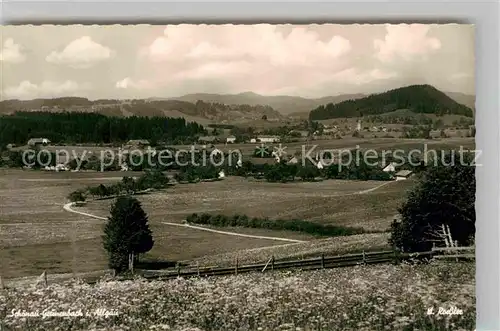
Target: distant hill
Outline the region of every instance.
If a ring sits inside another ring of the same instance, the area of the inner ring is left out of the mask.
[[[253,105],[243,104],[229,105],[221,103],[198,101],[194,103],[180,100],[159,99],[137,100],[99,100],[91,101],[85,98],[64,98],[25,100],[8,100],[0,102],[0,114],[11,114],[17,111],[43,111],[59,113],[64,111],[75,112],[97,113],[108,116],[127,117],[133,116],[156,117],[182,117],[189,121],[194,121],[204,125],[213,122],[221,123],[230,122],[262,120],[263,117],[271,121],[275,121],[283,119],[282,115],[271,107],[266,105]]]
[[[326,103],[337,103],[351,99],[356,99],[366,96],[362,94],[350,94],[334,96],[330,96],[314,99],[292,96],[265,96],[250,92],[246,92],[238,94],[205,94],[207,93],[190,94],[175,98],[170,98],[170,100],[180,100],[194,103],[199,100],[207,102],[224,103],[222,104],[249,105],[253,106],[262,105],[268,105],[283,115],[289,115],[293,113],[299,113],[308,112],[312,109]]]
[[[310,112],[309,118],[313,120],[323,120],[333,118],[337,118],[360,117],[370,115],[375,115],[394,111],[400,109],[406,109],[416,113],[420,113],[441,115],[452,114],[461,115],[469,117],[473,117],[473,110],[466,106],[457,102],[444,93],[429,85],[412,85],[357,99],[344,101],[336,104],[330,103],[317,107]]]
[[[474,110],[475,110],[475,103],[476,99],[475,95],[470,95],[462,93],[456,92],[444,92],[444,93],[457,102],[466,106]]]

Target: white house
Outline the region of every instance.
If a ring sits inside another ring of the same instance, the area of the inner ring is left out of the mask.
[[[409,178],[414,173],[410,170],[402,170],[398,172],[395,175],[397,181],[401,180],[405,180]]]
[[[250,141],[250,143],[257,143],[257,139],[255,138],[251,138]]]
[[[242,167],[242,162],[241,155],[240,155],[238,160],[236,164],[236,167]]]
[[[56,165],[54,170],[57,172],[62,171],[68,171],[69,169],[69,168],[65,166],[67,165],[62,164],[58,164]]]
[[[236,137],[234,136],[228,136],[226,139],[226,143],[235,143],[236,139]]]
[[[225,174],[224,170],[221,170],[218,174],[218,178],[225,178]]]
[[[262,143],[273,143],[281,141],[279,140],[281,139],[277,136],[259,136],[256,140]]]
[[[395,172],[396,170],[396,164],[393,162],[390,163],[386,166],[383,168],[384,173],[385,172]]]
[[[297,158],[298,157],[293,156],[287,163],[288,164],[298,164],[299,162]]]
[[[46,145],[50,144],[50,140],[46,138],[30,138],[27,143],[29,146]]]

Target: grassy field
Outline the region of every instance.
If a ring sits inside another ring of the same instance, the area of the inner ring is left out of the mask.
[[[381,182],[365,182],[332,180],[315,183],[270,183],[247,180],[237,177],[229,177],[222,181],[183,185],[179,185],[154,194],[138,196],[150,218],[155,241],[155,245],[148,258],[166,261],[188,260],[205,256],[217,256],[284,244],[282,241],[237,237],[162,224],[163,221],[180,222],[191,213],[200,212],[233,214],[237,213],[260,217],[303,218],[326,223],[361,226],[371,230],[385,230],[396,211],[397,204],[404,198],[403,192],[412,185],[411,181],[391,183],[373,192],[359,195],[355,193],[377,187]],[[112,172],[100,173],[93,172],[63,173],[6,169],[0,169],[0,197],[2,204],[0,211],[0,254],[2,276],[7,278],[40,274],[44,270],[54,273],[83,272],[106,268],[106,256],[100,238],[104,221],[66,212],[62,208],[68,193],[82,187],[116,181],[124,175],[139,175],[135,173]],[[238,229],[228,231],[304,240],[317,239],[305,234],[259,229]],[[108,215],[111,200],[94,201],[79,209],[104,217]]]
[[[151,281],[100,282],[94,286],[79,283],[53,284],[46,288],[23,287],[18,289],[10,288],[0,293],[0,312],[6,312],[5,325],[14,330],[154,330],[191,331],[234,330],[284,331],[335,330],[376,331],[387,330],[473,330],[475,326],[475,268],[473,263],[434,263],[427,265],[380,265],[310,271],[255,273],[235,276]],[[42,317],[42,313],[68,311],[79,311],[86,316],[74,317]],[[463,314],[451,316],[436,314],[440,308],[449,309],[454,307],[461,310]],[[22,318],[11,314],[12,309],[33,313],[38,311],[41,315]],[[94,315],[99,308],[115,315],[106,317]],[[435,315],[427,315],[428,308],[434,308]]]
[[[173,222],[182,222],[189,214],[206,212],[230,215],[237,214],[245,214],[251,217],[288,218],[306,219],[328,224],[337,224],[364,227],[369,230],[386,230],[396,212],[397,205],[404,200],[404,192],[413,186],[413,181],[383,182],[371,181],[328,180],[317,182],[272,183],[245,179],[239,177],[230,177],[222,181],[183,185],[158,193],[138,197],[153,223],[164,221]],[[91,201],[79,210],[106,217],[112,200]],[[384,185],[375,191],[362,194],[358,193]]]

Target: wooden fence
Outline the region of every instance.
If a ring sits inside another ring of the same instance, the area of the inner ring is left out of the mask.
[[[240,265],[237,259],[234,265],[229,267],[204,267],[194,266],[182,267],[179,265],[175,268],[160,270],[159,271],[135,269],[134,274],[150,280],[159,279],[157,280],[170,279],[181,277],[203,277],[212,276],[235,275],[251,272],[265,272],[277,270],[291,270],[295,269],[304,270],[312,270],[364,265],[388,263],[398,263],[405,260],[420,259],[430,259],[469,260],[474,259],[474,247],[448,247],[444,248],[432,248],[432,250],[427,252],[411,253],[402,253],[395,251],[363,252],[358,254],[348,254],[344,255],[327,257],[323,255],[317,258],[287,261],[276,261],[272,256],[266,263],[258,264]],[[101,271],[86,274],[79,277],[89,284],[96,284],[104,274],[109,275],[111,270]],[[69,279],[69,274],[67,278],[54,279],[50,282],[55,282]],[[119,280],[131,279],[131,277],[123,276],[115,278]],[[47,283],[47,276],[45,273],[45,286]]]
[[[273,257],[263,264],[240,265],[236,259],[234,266],[221,268],[217,267],[186,267],[182,268],[179,266],[173,270],[155,271],[137,270],[137,274],[147,279],[170,279],[180,277],[192,277],[234,275],[250,272],[262,272],[278,270],[289,270],[293,269],[308,270],[312,270],[363,265],[387,263],[397,263],[409,259],[414,259],[431,258],[435,253],[431,251],[427,252],[413,253],[400,253],[393,251],[383,251],[379,252],[365,252],[357,254],[348,254],[340,256],[326,257],[323,255],[317,258],[305,259],[293,261],[275,261]]]
[[[462,260],[475,260],[475,246],[469,246],[467,247],[442,247],[438,248],[434,247],[432,249],[434,259],[451,260],[459,261]]]

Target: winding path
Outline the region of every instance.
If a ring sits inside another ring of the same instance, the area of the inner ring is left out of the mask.
[[[296,243],[302,243],[307,241],[301,240],[285,238],[265,236],[253,235],[239,233],[227,231],[217,230],[205,227],[192,225],[183,223],[160,222],[163,224],[171,226],[176,226],[215,233],[227,235],[259,239],[264,239],[278,241],[282,241]],[[64,205],[63,208],[66,211],[82,215],[96,219],[103,220],[107,220],[107,218],[76,210],[72,208],[75,203],[71,202]],[[392,181],[388,181],[375,187],[368,189],[356,192],[345,194],[346,195],[353,195],[364,194],[372,192],[388,184],[392,183]]]
[[[188,228],[221,234],[252,238],[259,239],[266,239],[270,240],[292,242],[297,243],[301,243],[306,241],[293,239],[276,237],[263,236],[244,234],[226,231],[216,230],[214,229],[186,224],[166,222],[161,222],[162,224],[181,227]],[[80,214],[86,216],[93,218],[102,220],[106,220],[107,218],[79,211],[72,209],[74,203],[68,203],[63,206],[63,209],[69,212]]]

